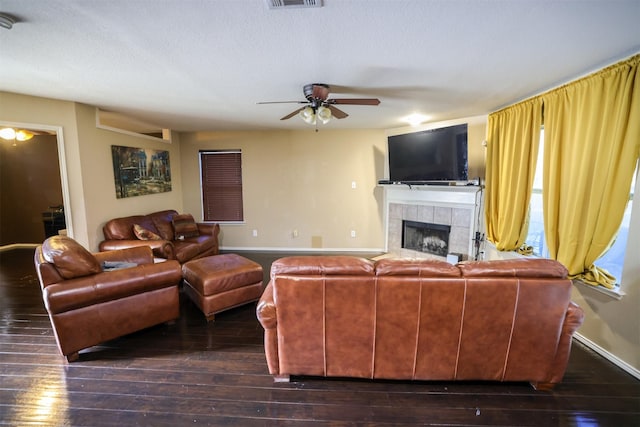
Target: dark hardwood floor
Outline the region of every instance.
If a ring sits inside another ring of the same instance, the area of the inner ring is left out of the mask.
[[[180,319],[174,324],[157,326],[83,351],[78,362],[69,364],[58,354],[48,317],[44,308],[32,261],[33,250],[0,251],[0,424],[15,426],[196,426],[200,425],[263,426],[366,426],[438,425],[446,426],[640,426],[640,382],[576,342],[564,381],[551,392],[536,392],[527,384],[439,382],[375,381],[344,379],[296,378],[290,383],[275,383],[267,371],[262,344],[262,330],[255,316],[255,305],[251,304],[217,315],[215,323],[207,324],[203,316],[190,301],[182,298]],[[241,253],[268,268],[272,260],[283,255],[279,253]]]

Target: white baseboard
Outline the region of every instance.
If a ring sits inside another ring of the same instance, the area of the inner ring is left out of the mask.
[[[298,252],[321,253],[381,253],[386,252],[380,248],[311,248],[289,247],[241,247],[221,246],[219,250],[226,251],[248,251],[271,252]]]
[[[592,350],[607,360],[631,375],[640,380],[640,370],[630,365],[592,341],[576,332],[573,337],[579,342]]]

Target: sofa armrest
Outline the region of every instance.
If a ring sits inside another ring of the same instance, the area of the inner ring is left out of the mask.
[[[273,283],[270,281],[264,290],[262,295],[257,304],[256,313],[259,321],[264,329],[275,329],[277,324],[276,311],[276,307],[273,296]]]
[[[571,348],[573,334],[582,324],[584,320],[584,313],[583,309],[573,302],[570,302],[566,312],[565,318],[560,335],[555,357],[551,370],[549,380],[544,382],[532,383],[532,386],[537,390],[547,391],[552,389],[556,384],[562,381],[567,366]]]
[[[138,265],[147,264],[151,264],[154,262],[153,252],[149,246],[136,246],[122,249],[105,251],[96,253],[93,254],[97,260],[101,265],[105,262],[119,262],[134,263]]]
[[[135,239],[129,240],[117,240],[104,240],[99,245],[99,251],[103,251],[120,250],[135,247],[151,247],[154,256],[166,259],[176,259],[176,251],[173,242],[166,240],[139,240]]]
[[[271,375],[279,375],[278,341],[277,328],[277,315],[273,292],[273,285],[271,280],[266,287],[257,305],[256,311],[257,317],[259,321],[265,330],[264,335],[265,354],[269,371]]]
[[[197,223],[198,231],[201,235],[211,235],[216,237],[216,239],[219,234],[220,230],[219,224],[217,223]]]
[[[200,233],[200,236],[212,236],[215,243],[214,253],[217,254],[219,245],[218,240],[218,236],[220,233],[220,226],[217,222],[216,224],[210,223],[199,222],[195,224],[198,226],[198,233]]]
[[[180,265],[177,261],[168,261],[163,263],[151,264],[145,264],[130,268],[100,273],[88,276],[67,280],[47,286],[43,291],[43,296],[46,307],[51,314],[61,313],[93,305],[116,300],[139,294],[173,286],[178,286],[182,277]]]

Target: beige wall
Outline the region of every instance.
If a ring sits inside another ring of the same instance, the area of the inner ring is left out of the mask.
[[[173,144],[96,128],[95,123],[95,108],[87,105],[4,92],[0,92],[0,123],[16,123],[51,126],[60,128],[65,161],[61,168],[66,170],[69,202],[65,204],[66,213],[72,224],[72,237],[91,250],[97,250],[98,244],[103,238],[102,225],[110,218],[149,212],[156,210],[172,208],[182,211],[182,203],[179,138],[177,134]],[[165,193],[122,199],[116,199],[111,157],[110,145],[157,148],[169,150],[172,169],[173,191]]]
[[[377,185],[377,181],[383,178],[386,137],[382,130],[321,130],[317,133],[311,129],[307,131],[234,132],[206,132],[181,135],[184,206],[186,210],[201,219],[201,209],[198,155],[199,150],[223,149],[242,149],[244,224],[222,225],[222,246],[229,248],[303,249],[380,250],[384,247],[382,216],[382,190]],[[356,238],[350,236],[351,230],[355,230]],[[252,231],[257,230],[257,237],[253,237]]]
[[[206,132],[183,134],[181,139],[184,205],[185,210],[202,219],[198,155],[199,150],[228,149],[241,149],[243,165],[243,192],[245,219],[244,224],[222,225],[222,246],[228,248],[356,250],[379,251],[384,249],[385,241],[383,219],[383,189],[377,185],[378,180],[387,178],[386,165],[387,136],[396,133],[406,133],[426,129],[406,127],[388,132],[380,130],[321,130],[250,132]],[[469,178],[484,177],[484,149],[482,145],[486,131],[486,116],[429,124],[430,128],[469,122]],[[257,237],[253,237],[252,230],[257,230]],[[350,237],[353,229],[357,237]]]
[[[65,205],[66,213],[73,224],[74,234],[78,240],[84,244],[88,244],[87,222],[83,188],[83,177],[80,165],[79,144],[75,111],[76,103],[2,92],[0,90],[0,123],[14,123],[33,124],[59,127],[62,132],[64,140],[64,158],[67,162],[65,167],[68,183],[70,200]]]
[[[80,140],[80,153],[83,182],[83,190],[87,216],[88,246],[93,250],[97,250],[99,242],[104,239],[102,228],[105,222],[112,218],[138,214],[143,214],[165,209],[175,209],[182,212],[182,187],[179,137],[175,137],[172,143],[97,128],[95,124],[95,108],[87,105],[77,104],[77,113],[78,133]],[[169,151],[172,180],[172,191],[163,193],[117,199],[116,195],[111,150],[111,145],[117,145],[141,148],[149,148]]]

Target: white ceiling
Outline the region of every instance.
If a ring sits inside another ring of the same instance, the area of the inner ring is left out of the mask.
[[[430,122],[485,114],[578,77],[640,52],[640,0],[324,0],[321,8],[269,9],[263,0],[0,0],[0,12],[15,16],[18,21],[10,31],[0,28],[0,90],[87,103],[179,131],[308,128],[297,116],[284,122],[278,119],[300,106],[296,104],[256,105],[261,101],[302,101],[305,83],[329,83],[334,97],[379,97],[380,106],[340,106],[350,117],[321,126],[331,129],[358,128],[394,128],[406,125],[399,120],[415,111],[430,116]],[[12,107],[0,104],[0,111]]]

